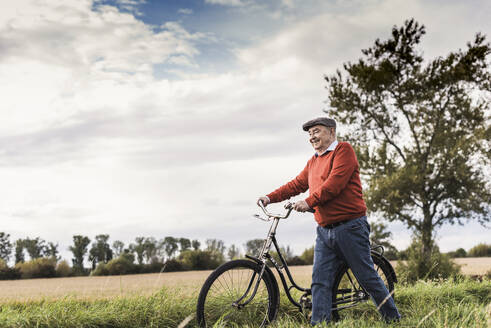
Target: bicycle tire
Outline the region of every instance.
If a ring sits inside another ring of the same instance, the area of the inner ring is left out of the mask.
[[[240,326],[246,324],[255,327],[262,327],[267,325],[275,319],[279,308],[279,291],[274,276],[272,278],[269,270],[264,272],[256,294],[250,303],[240,309],[232,305],[238,299],[243,296],[250,282],[251,278],[255,275],[254,282],[241,303],[249,298],[253,291],[261,267],[258,263],[247,260],[236,260],[225,263],[212,272],[203,285],[198,298],[197,309],[197,320],[199,327],[213,327],[218,321],[227,327]]]
[[[356,290],[360,288],[359,284],[350,268],[345,264],[338,269],[334,283],[332,298],[332,317],[335,322],[340,319],[338,307],[336,303],[340,301],[341,299],[339,295],[343,295],[344,298],[347,290],[352,289]],[[392,297],[394,297],[394,284],[396,281],[394,270],[388,267],[389,263],[385,261],[379,256],[372,253],[372,259],[374,263],[374,268],[382,279],[389,292],[392,293]],[[354,306],[363,300],[355,298],[352,302],[343,304],[343,306]]]

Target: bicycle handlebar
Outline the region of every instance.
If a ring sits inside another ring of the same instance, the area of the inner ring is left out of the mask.
[[[278,214],[274,214],[267,211],[262,201],[260,199],[257,204],[262,210],[267,217],[268,215],[268,220],[264,220],[267,221],[272,218],[285,219],[289,216],[293,209],[293,203],[289,202],[286,203],[284,207],[287,211],[284,215]],[[316,211],[312,209],[307,211],[313,213]],[[259,215],[255,215],[255,217],[262,219]]]
[[[259,207],[263,210],[264,214],[268,216],[270,218],[275,218],[286,219],[290,214],[293,209],[293,204],[289,202],[286,204],[285,205],[285,209],[289,210],[284,215],[278,214],[274,214],[267,211],[262,201],[259,201],[258,203]]]

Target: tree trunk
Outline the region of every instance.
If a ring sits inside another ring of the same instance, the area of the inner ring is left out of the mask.
[[[422,252],[425,259],[429,259],[431,256],[432,240],[431,236],[432,238],[431,224],[429,227],[425,225],[422,232]]]
[[[424,218],[421,233],[422,252],[421,253],[422,257],[421,262],[426,264],[424,265],[429,269],[430,262],[432,250],[432,221],[429,209],[429,206],[423,205],[423,212]]]

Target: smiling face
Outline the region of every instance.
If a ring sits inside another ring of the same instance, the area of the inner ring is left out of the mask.
[[[335,128],[329,127],[329,128],[323,125],[315,125],[308,130],[309,136],[309,140],[316,152],[320,154],[325,151],[336,138],[335,135]]]

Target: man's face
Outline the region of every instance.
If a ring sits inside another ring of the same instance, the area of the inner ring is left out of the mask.
[[[309,136],[309,140],[313,147],[317,153],[321,152],[328,148],[331,143],[335,140],[335,135],[334,128],[329,128],[322,125],[317,125],[312,127],[308,130]]]

